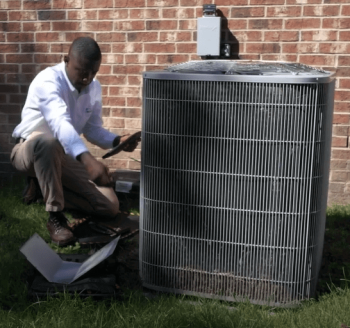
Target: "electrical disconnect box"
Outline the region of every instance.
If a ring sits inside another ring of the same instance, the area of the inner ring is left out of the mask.
[[[221,23],[221,17],[216,17],[216,5],[210,4],[212,5],[203,5],[203,17],[197,19],[197,54],[200,56],[220,56],[220,45]]]

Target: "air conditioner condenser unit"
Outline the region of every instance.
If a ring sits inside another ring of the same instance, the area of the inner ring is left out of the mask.
[[[160,291],[197,295],[235,301],[247,299],[257,304],[289,305],[314,296],[322,256],[328,186],[334,90],[334,81],[330,73],[300,64],[277,62],[212,60],[208,61],[194,61],[173,66],[163,71],[143,73],[143,98],[140,221],[140,274],[145,287]]]

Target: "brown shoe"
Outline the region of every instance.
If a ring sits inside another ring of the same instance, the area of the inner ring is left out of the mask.
[[[22,199],[24,203],[28,205],[32,203],[38,202],[42,202],[43,201],[43,197],[41,191],[37,178],[32,177],[28,176],[27,179],[27,183],[23,191],[22,195]]]
[[[52,242],[60,246],[65,246],[70,244],[74,242],[76,239],[73,233],[70,229],[68,225],[68,221],[67,219],[62,212],[51,212],[50,217],[47,223],[47,228],[49,232]]]

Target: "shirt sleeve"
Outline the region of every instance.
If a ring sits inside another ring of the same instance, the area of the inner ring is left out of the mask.
[[[91,95],[95,100],[91,116],[89,118],[82,131],[87,140],[96,145],[104,149],[112,148],[113,142],[117,135],[108,131],[107,129],[103,128],[102,115],[102,97],[101,86],[97,80],[94,90],[94,94]]]
[[[54,137],[58,139],[67,154],[68,154],[75,158],[82,153],[88,151],[86,146],[73,126],[67,106],[62,96],[62,91],[60,88],[60,82],[53,78],[48,77],[36,85],[35,95],[36,94],[38,106]]]

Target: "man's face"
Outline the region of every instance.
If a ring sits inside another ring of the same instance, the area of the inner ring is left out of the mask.
[[[98,71],[100,66],[101,60],[97,61],[92,61],[87,59],[82,56],[76,55],[71,53],[63,58],[66,65],[66,72],[69,79],[72,85],[80,92],[90,84]]]

